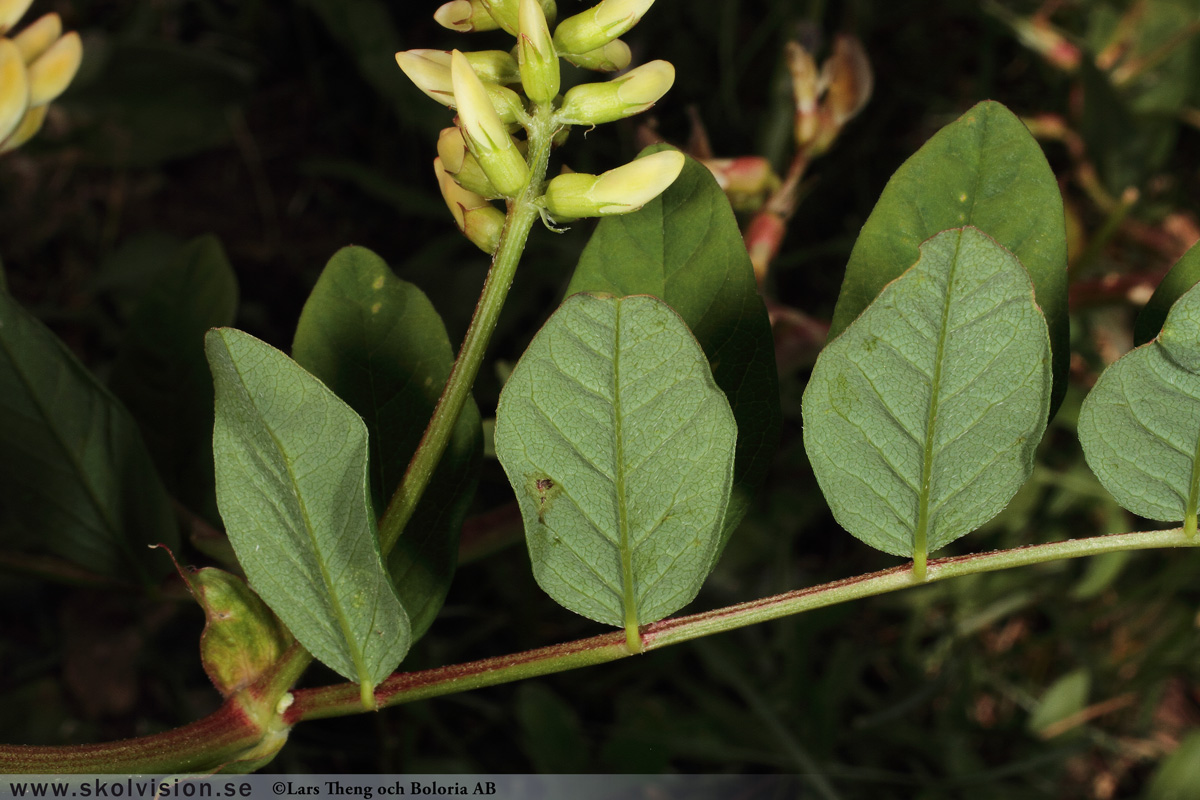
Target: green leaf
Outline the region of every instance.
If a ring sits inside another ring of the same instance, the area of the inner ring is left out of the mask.
[[[215,523],[219,520],[215,498],[212,446],[213,406],[212,381],[204,353],[204,336],[208,329],[232,324],[238,303],[238,288],[235,275],[217,238],[205,235],[177,248],[167,267],[152,282],[134,312],[113,368],[111,385],[138,422],[153,459],[171,493],[191,509]]]
[[[1162,521],[1183,521],[1190,532],[1195,532],[1200,491],[1200,284],[1189,290],[1174,304],[1157,339],[1131,351],[1108,367],[1084,400],[1077,431],[1089,466],[1120,505],[1139,516]]]
[[[648,294],[662,299],[684,319],[709,359],[716,383],[728,398],[739,428],[733,493],[722,534],[722,547],[743,517],[765,476],[778,439],[781,422],[778,382],[771,328],[737,222],[724,194],[707,168],[689,158],[680,176],[664,193],[636,213],[603,218],[581,256],[567,292],[611,293],[620,296]]]
[[[147,583],[171,568],[169,560],[145,547],[150,544],[176,545],[178,532],[170,502],[131,417],[121,404],[76,360],[65,345],[6,292],[0,289],[0,537],[0,548],[54,554],[99,574]]]
[[[1053,357],[1054,388],[1050,410],[1056,410],[1064,394],[1069,357],[1065,222],[1063,206],[1057,183],[1038,144],[1017,117],[998,102],[982,102],[934,136],[893,174],[854,245],[830,330],[830,342],[842,333],[887,285],[918,259],[918,245],[941,231],[966,225],[978,227],[1015,255],[1031,276],[1038,302],[1049,325]]]
[[[1164,759],[1155,771],[1144,796],[1148,800],[1195,800],[1200,782],[1200,731],[1192,730],[1180,743],[1176,750]]]
[[[206,624],[200,642],[201,657],[206,672],[216,688],[226,697],[254,683],[274,665],[293,642],[292,637],[266,605],[240,577],[215,568],[205,568],[192,573],[182,568],[180,572],[192,593],[205,612]]]
[[[507,382],[499,400],[495,436],[497,455],[518,497],[536,579],[543,589],[565,607],[599,622],[625,627],[631,646],[636,647],[636,626],[661,619],[689,603],[714,565],[730,491],[737,433],[730,406],[713,380],[704,354],[680,317],[661,301],[647,296],[620,298],[579,294],[565,301],[533,340]]]
[[[1028,721],[1028,729],[1035,734],[1059,734],[1066,731],[1058,731],[1054,728],[1086,707],[1091,685],[1091,679],[1087,669],[1079,669],[1065,675],[1057,680],[1047,689],[1039,700]]]
[[[1194,245],[1180,258],[1163,279],[1146,305],[1138,315],[1134,328],[1134,336],[1135,344],[1141,346],[1158,335],[1172,306],[1181,296],[1200,281],[1200,245]]]
[[[1034,300],[1028,275],[1013,255],[974,227],[942,232],[921,246],[919,261],[889,286],[857,320],[821,352],[803,398],[804,442],[818,482],[839,524],[862,541],[890,554],[913,557],[920,573],[927,554],[972,531],[1002,510],[1031,472],[1034,452],[1045,428],[1050,389],[1048,328]]]
[[[383,260],[366,248],[348,247],[335,254],[324,270],[301,314],[293,346],[294,358],[359,413],[368,427],[370,443],[370,482],[375,510],[381,513],[401,479],[423,433],[452,368],[454,355],[441,319],[421,290],[397,278]],[[473,495],[482,448],[481,421],[475,402],[469,401],[459,418],[445,454],[403,535],[388,557],[388,568],[412,623],[415,639],[425,632],[442,605],[456,568],[459,532]]]
[[[327,388],[281,352],[247,334],[233,329],[216,329],[206,336],[206,350],[213,374],[216,397],[214,444],[218,504],[230,539],[251,585],[307,650],[335,671],[361,684],[365,701],[373,687],[402,661],[412,639],[408,618],[383,567],[367,494],[368,435],[362,420]]]

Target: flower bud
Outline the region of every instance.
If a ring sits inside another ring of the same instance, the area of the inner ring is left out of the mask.
[[[563,54],[564,58],[574,65],[581,68],[605,72],[615,72],[627,68],[631,62],[632,56],[629,46],[623,41],[619,39],[614,39],[601,47],[581,54]]]
[[[791,75],[792,87],[795,100],[795,135],[798,146],[803,148],[818,136],[820,124],[818,112],[818,100],[823,88],[818,70],[814,58],[804,47],[793,41],[788,41],[785,50],[788,67]]]
[[[597,5],[562,21],[555,30],[554,39],[555,44],[560,53],[581,54],[600,48],[630,30],[653,4],[654,0],[602,0]]]
[[[458,227],[473,243],[486,253],[494,253],[498,245],[505,223],[505,214],[495,207],[484,198],[463,188],[444,170],[440,157],[434,160],[434,168],[442,195],[453,216]]]
[[[601,124],[634,115],[648,109],[668,91],[673,84],[675,73],[674,66],[665,60],[652,61],[606,83],[583,84],[571,88],[564,97],[557,119],[564,124]]]
[[[456,107],[452,76],[450,52],[437,50],[414,50],[398,52],[395,56],[398,65],[421,91],[441,104],[451,107]],[[482,84],[495,111],[506,124],[517,121],[524,111],[520,97],[513,91],[490,81]],[[520,80],[516,62],[508,54],[501,51],[486,51],[481,53],[472,54],[480,63],[484,75],[505,79]],[[466,61],[472,62],[469,55]]]
[[[519,17],[520,13],[519,8],[521,0],[480,0],[499,26],[511,35],[518,36],[520,31]],[[545,18],[552,25],[556,17],[556,5],[555,0],[537,0]]]
[[[44,105],[29,108],[15,129],[6,139],[0,139],[0,154],[14,150],[24,144],[40,130],[45,120],[49,106]]]
[[[443,130],[439,136],[437,150],[444,171],[452,176],[464,188],[485,198],[498,198],[502,196],[491,183],[474,156],[470,154],[460,128],[451,127]]]
[[[553,44],[545,15],[537,0],[520,0],[519,15],[518,57],[522,83],[527,96],[536,103],[548,103],[558,95],[560,84],[560,70],[558,57]]]
[[[49,49],[59,38],[62,34],[62,25],[60,16],[56,13],[48,13],[26,27],[12,39],[19,49],[26,64],[31,63]]]
[[[573,218],[623,214],[635,211],[662,193],[679,175],[685,163],[685,157],[680,151],[666,150],[642,157],[630,163],[597,176],[580,173],[559,175],[548,183],[542,200],[548,212],[558,218]]]
[[[779,251],[786,233],[786,221],[782,215],[769,209],[764,209],[755,215],[747,229],[744,239],[758,285],[763,286],[772,264]]]
[[[738,211],[755,211],[762,205],[768,195],[780,186],[781,180],[775,173],[767,159],[759,156],[745,156],[731,159],[706,159],[700,160],[712,173],[721,189],[726,193],[734,209]]]
[[[438,8],[434,15],[435,21],[443,27],[461,33],[490,31],[499,28],[499,24],[486,9],[481,0],[452,0]]]
[[[0,142],[4,141],[16,130],[29,107],[29,83],[24,61],[17,46],[10,40],[0,38]]]
[[[452,78],[454,95],[458,104],[459,125],[469,148],[496,189],[504,196],[514,196],[522,189],[529,176],[528,166],[496,112],[482,84],[461,52],[455,50],[452,54]]]
[[[28,9],[33,0],[0,0],[0,36],[6,34],[8,30],[14,27]]]
[[[27,67],[30,90],[30,106],[46,105],[60,95],[68,86],[79,68],[82,58],[82,44],[78,33],[72,32],[61,37]]]
[[[835,39],[833,55],[822,65],[822,82],[828,86],[826,100],[834,125],[839,128],[858,114],[870,98],[873,88],[873,75],[870,62],[859,40],[853,36],[841,35]]]

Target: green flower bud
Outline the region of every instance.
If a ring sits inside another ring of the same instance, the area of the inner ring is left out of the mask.
[[[483,5],[482,0],[452,0],[438,8],[434,15],[435,21],[442,27],[462,33],[490,31],[496,29],[500,26]]]
[[[666,61],[656,59],[606,83],[583,84],[571,88],[564,97],[562,105],[557,114],[557,120],[564,124],[579,124],[588,125],[605,123],[635,115],[649,108],[667,92],[673,84],[675,73],[673,65]]]
[[[563,55],[567,60],[574,65],[581,68],[605,72],[615,72],[627,68],[631,62],[632,56],[629,46],[620,39],[615,39],[603,46],[585,53]]]
[[[29,107],[29,83],[25,63],[17,46],[10,40],[0,38],[0,143],[8,138],[19,126]]]
[[[397,63],[407,76],[427,96],[448,107],[456,107],[451,66],[451,53],[439,50],[414,50],[398,52],[395,56]],[[519,73],[516,62],[509,54],[502,51],[486,51],[467,55],[468,64],[474,59],[479,62],[483,75],[498,78],[497,83],[488,79],[483,85],[495,111],[506,124],[516,122],[524,113],[524,107],[520,97],[513,91],[497,84],[519,80]]]
[[[71,32],[58,39],[35,60],[27,68],[30,92],[30,106],[38,106],[47,104],[59,96],[67,87],[75,76],[82,60],[82,44],[78,33]]]
[[[449,174],[463,187],[469,191],[486,198],[498,198],[502,196],[491,183],[477,160],[469,151],[460,128],[451,127],[443,130],[439,136],[437,150],[443,169]]]
[[[545,15],[537,0],[520,0],[519,17],[518,58],[522,84],[528,97],[536,103],[548,103],[558,95],[560,84],[560,70],[558,57],[553,44]]]
[[[49,13],[38,19],[12,38],[13,43],[17,45],[27,65],[47,51],[59,38],[62,34],[62,25],[60,16],[55,13]]]
[[[446,172],[440,158],[434,159],[434,168],[442,195],[460,230],[477,246],[486,253],[494,253],[499,243],[506,219],[506,215],[481,196],[465,189]]]
[[[454,95],[458,106],[459,126],[462,130],[468,146],[491,182],[503,196],[515,196],[524,186],[529,176],[528,167],[492,104],[483,85],[462,53],[456,50],[452,54],[451,70]]]
[[[520,0],[480,0],[500,27],[512,35],[518,36],[520,29],[519,18],[520,14],[519,10]],[[553,24],[556,17],[556,5],[555,0],[537,0],[549,24]]]
[[[600,48],[630,30],[653,4],[654,0],[603,0],[592,8],[563,20],[555,30],[554,41],[560,53],[581,54]]]
[[[660,194],[678,177],[685,163],[685,157],[680,151],[664,150],[638,159],[630,163],[597,176],[580,173],[563,174],[548,182],[543,199],[546,210],[556,218],[574,218],[623,214],[635,211]]]

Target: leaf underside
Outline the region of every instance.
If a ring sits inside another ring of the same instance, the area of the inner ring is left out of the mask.
[[[332,669],[366,687],[374,686],[397,666],[409,649],[411,634],[408,618],[384,569],[367,495],[367,432],[362,420],[327,388],[281,352],[247,334],[231,329],[218,329],[207,334],[206,347],[216,390],[214,445],[218,504],[230,539],[250,583],[306,649]]]
[[[1139,516],[1162,521],[1195,520],[1200,479],[1200,285],[1189,290],[1174,304],[1158,338],[1126,354],[1107,368],[1083,402],[1078,427],[1079,437],[1089,466],[1120,505]]]
[[[581,292],[608,293],[620,296],[647,294],[660,298],[685,320],[709,359],[716,383],[726,394],[739,427],[733,492],[722,535],[724,544],[741,520],[765,477],[782,425],[771,327],[736,218],[708,168],[689,158],[682,173],[664,193],[635,213],[602,218],[582,255],[566,294]]]
[[[976,228],[968,227],[942,232],[922,245],[920,260],[882,292],[876,301],[821,353],[803,398],[804,441],[814,472],[837,521],[857,538],[887,553],[917,558],[967,534],[1001,511],[1031,472],[1034,452],[1044,430],[1050,393],[1049,344],[1045,321],[1035,303],[1028,275],[1014,256]]]
[[[1053,355],[1054,386],[1051,409],[1056,409],[1064,395],[1069,354],[1065,221],[1063,205],[1057,182],[1038,143],[1013,113],[997,102],[982,102],[936,134],[899,168],[888,183],[855,243],[835,310],[829,337],[831,342],[857,318],[887,284],[899,276],[918,259],[918,245],[941,231],[968,225],[982,230],[1015,255],[1031,277],[1038,303],[1049,326]]]
[[[306,303],[297,326],[293,347],[295,361],[321,380],[363,418],[370,436],[370,482],[374,509],[380,514],[400,481],[422,435],[452,368],[454,356],[443,322],[421,289],[398,278],[380,257],[363,247],[347,247],[332,256]],[[386,561],[401,601],[409,615],[415,640],[427,630],[444,602],[456,569],[459,533],[472,497],[482,450],[481,418],[473,400],[467,401],[446,450],[406,529]]]
[[[669,615],[691,601],[714,564],[731,486],[737,428],[727,400],[713,381],[705,355],[679,316],[658,299],[642,296],[619,298],[580,294],[567,299],[534,339],[507,382],[498,405],[495,438],[497,454],[519,499],[536,580],[558,603],[586,617],[630,630]]]

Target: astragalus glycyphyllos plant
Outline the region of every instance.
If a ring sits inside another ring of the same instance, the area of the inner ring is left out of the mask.
[[[606,0],[558,22],[552,0],[453,0],[434,15],[442,25],[465,32],[501,29],[516,37],[516,51],[411,50],[396,61],[417,86],[458,115],[429,149],[438,186],[456,226],[493,261],[458,357],[431,302],[365,247],[345,248],[329,261],[299,318],[290,356],[231,326],[233,285],[220,249],[204,239],[187,246],[179,273],[204,268],[224,281],[188,321],[146,318],[145,332],[180,324],[203,341],[215,397],[210,484],[242,576],[212,567],[179,571],[207,616],[201,660],[225,704],[212,716],[164,734],[81,748],[0,746],[0,767],[13,772],[253,771],[276,757],[294,725],[599,663],[806,610],[949,578],[1056,559],[1144,548],[1195,546],[1200,401],[1190,389],[1200,337],[1193,293],[1167,289],[1159,304],[1175,305],[1159,336],[1101,382],[1084,412],[1087,456],[1121,503],[1148,495],[1139,482],[1163,484],[1153,512],[1185,527],[1065,541],[1006,551],[930,560],[928,555],[995,517],[1029,476],[1036,448],[1065,387],[1067,356],[1065,238],[1061,197],[1040,148],[1014,115],[998,103],[982,102],[938,133],[896,172],[862,230],[848,266],[829,344],[817,362],[803,400],[805,448],[836,519],[851,535],[912,564],[678,618],[713,569],[764,480],[781,425],[771,326],[733,210],[708,168],[663,145],[597,176],[552,168],[554,146],[573,128],[615,121],[649,109],[671,88],[675,69],[659,60],[630,69],[630,50],[619,41],[653,5],[646,0]],[[31,315],[0,291],[1,492],[53,473],[60,508],[85,507],[91,516],[37,508],[22,518],[30,533],[53,524],[62,531],[56,556],[152,587],[170,559],[132,543],[176,544],[170,493],[130,416]],[[570,279],[566,300],[548,318],[508,377],[496,410],[494,448],[519,504],[534,577],[549,596],[569,610],[619,630],[539,649],[414,672],[398,671],[414,642],[433,626],[454,574],[458,535],[483,451],[481,419],[470,393],[531,230],[540,221],[556,230],[584,217],[602,217]],[[863,59],[846,53],[860,90],[825,122],[812,107],[798,117],[798,153],[822,153],[869,93]],[[1130,422],[1143,422],[1141,473],[1105,450],[1105,435]],[[1152,398],[1120,395],[1120,370],[1158,370]],[[349,681],[335,686],[295,688],[314,658]],[[564,87],[560,60],[616,77]],[[119,361],[116,382],[136,380],[136,366]],[[1149,423],[1168,415],[1170,430]]]

